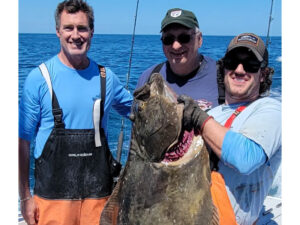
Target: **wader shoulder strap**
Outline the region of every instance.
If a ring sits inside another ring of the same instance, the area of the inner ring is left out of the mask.
[[[48,86],[49,91],[52,103],[52,112],[54,119],[54,127],[57,128],[65,128],[65,125],[62,119],[63,115],[62,109],[60,107],[55,93],[53,89],[49,72],[44,62],[43,64],[39,65],[39,68]]]
[[[147,82],[149,82],[152,75],[152,74],[157,73],[159,73],[161,69],[165,63],[165,62],[158,64],[152,71],[149,75]]]
[[[100,65],[98,65],[98,67],[100,72],[100,76],[101,94],[101,98],[96,100],[94,104],[93,113],[93,118],[95,133],[95,146],[98,147],[102,146],[101,139],[101,127],[102,119],[104,114],[104,110],[106,93],[106,71],[104,67]]]
[[[43,63],[39,65],[39,68],[44,78],[45,79],[48,86],[49,91],[51,99],[52,99],[52,85],[49,73],[47,68],[45,64]]]
[[[100,123],[102,122],[102,118],[104,114],[104,107],[106,95],[106,71],[104,66],[98,65],[100,73],[101,85],[101,116]]]
[[[150,74],[150,76],[154,73],[159,73],[162,67],[165,63],[165,62],[158,64],[152,71]]]
[[[222,63],[222,61],[220,60],[216,62],[217,77],[218,93],[218,101],[219,105],[223,104],[225,101],[225,91],[224,80],[224,76],[221,74],[224,72],[220,70],[223,70],[221,65]]]
[[[246,107],[247,106],[241,106],[239,107],[235,110],[235,111],[229,118],[226,122],[224,126],[227,128],[230,128],[233,121]]]

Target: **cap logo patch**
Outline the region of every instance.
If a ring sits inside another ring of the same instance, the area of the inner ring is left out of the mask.
[[[243,36],[239,36],[237,39],[237,42],[243,41],[247,41],[253,44],[258,45],[258,38],[254,36],[250,35],[241,35]]]
[[[177,11],[172,11],[170,14],[170,16],[175,18],[180,16],[182,13],[182,11],[180,10],[175,10]]]

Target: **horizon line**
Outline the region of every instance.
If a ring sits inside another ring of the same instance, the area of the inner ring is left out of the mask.
[[[117,34],[115,33],[94,33],[94,35],[128,35],[132,36],[132,34],[124,33]],[[56,33],[55,32],[51,33],[47,33],[43,32],[42,33],[36,32],[18,32],[18,34],[52,34],[56,35]],[[225,34],[206,34],[202,36],[228,36],[233,37],[237,35]],[[145,35],[154,36],[158,36],[161,34],[135,34],[136,36],[139,35]],[[282,39],[282,35],[270,35],[270,37],[281,37]],[[257,36],[264,37],[268,37],[265,35],[259,35]]]

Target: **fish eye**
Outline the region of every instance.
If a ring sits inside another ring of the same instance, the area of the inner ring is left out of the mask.
[[[145,103],[143,102],[139,102],[138,106],[138,110],[141,111],[145,108]]]
[[[133,106],[133,111],[137,113],[143,110],[145,106],[145,103],[140,101],[136,102]]]

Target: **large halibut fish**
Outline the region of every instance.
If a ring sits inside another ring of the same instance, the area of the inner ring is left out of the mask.
[[[218,225],[218,216],[212,202],[210,191],[210,178],[209,157],[203,141],[200,135],[195,135],[193,131],[189,132],[182,129],[182,121],[183,105],[177,103],[177,96],[165,83],[160,74],[153,74],[150,78],[148,83],[141,88],[135,91],[131,118],[133,122],[129,156],[125,168],[121,174],[118,182],[101,215],[100,225],[171,225]]]

